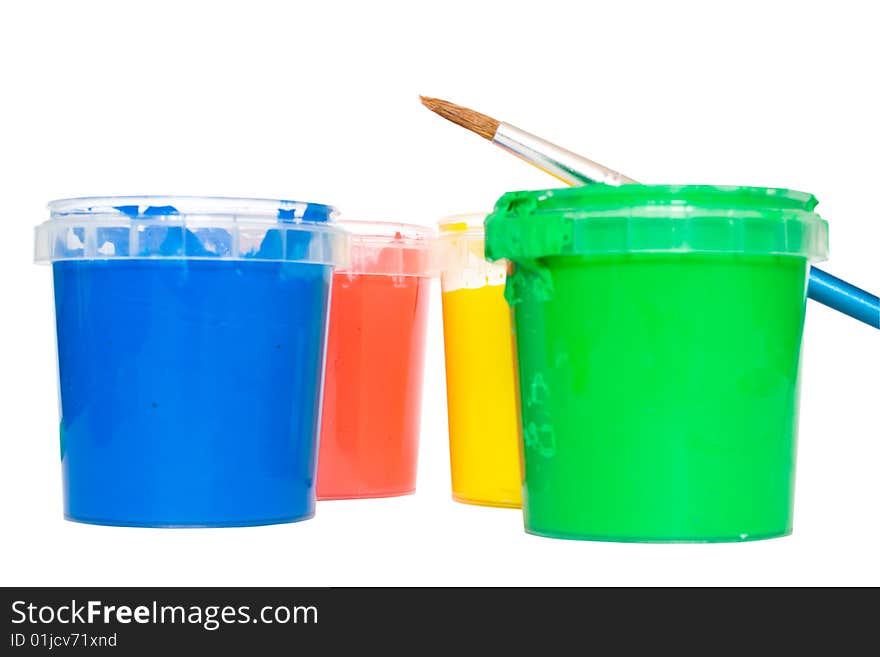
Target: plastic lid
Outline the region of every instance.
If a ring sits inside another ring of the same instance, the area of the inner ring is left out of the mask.
[[[372,222],[343,219],[338,223],[348,232],[351,246],[349,263],[343,270],[352,274],[372,274],[398,276],[431,276],[434,272],[432,248],[436,232],[430,227],[412,224],[387,222]]]
[[[465,288],[469,289],[478,288],[488,285],[502,285],[506,278],[506,263],[490,263],[485,256],[485,236],[484,221],[487,213],[472,213],[445,217],[438,222],[439,230],[435,260],[440,271],[444,292]]]
[[[144,196],[125,197],[79,198],[54,201],[49,204],[50,218],[36,228],[35,261],[142,259],[167,258],[178,259],[219,259],[298,262],[342,266],[348,263],[348,235],[333,220],[337,212],[331,206],[293,201],[237,198]]]
[[[784,255],[803,257],[813,261],[826,260],[828,251],[827,223],[813,211],[818,201],[810,194],[784,189],[745,187],[634,185],[613,186],[596,184],[580,187],[507,193],[500,198],[493,213],[486,220],[487,239],[486,254],[490,259],[530,259],[558,255],[588,255],[634,253],[723,253]]]

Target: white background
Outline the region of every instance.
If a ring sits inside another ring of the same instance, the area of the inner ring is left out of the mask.
[[[734,545],[630,545],[559,541],[524,535],[519,512],[464,506],[450,501],[439,289],[433,290],[427,359],[418,493],[401,499],[319,503],[316,519],[294,525],[224,530],[147,530],[89,526],[62,521],[56,378],[49,269],[31,265],[32,229],[53,197],[115,194],[196,194],[295,198],[335,204],[351,217],[431,223],[444,214],[488,209],[505,190],[553,186],[553,180],[419,106],[418,93],[448,98],[528,129],[646,182],[743,184],[791,187],[814,192],[830,225],[832,256],[828,270],[876,291],[880,286],[880,111],[877,18],[859,3],[682,2],[370,2],[242,3],[151,2],[3,2],[0,13],[0,187],[3,193],[0,351],[0,489],[3,528],[0,583],[28,585],[657,584],[880,584],[880,431],[878,427],[880,333],[810,302],[804,344],[795,530],[789,538]]]

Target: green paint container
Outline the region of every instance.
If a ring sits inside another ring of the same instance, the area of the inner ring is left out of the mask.
[[[817,200],[809,194],[780,189],[692,186],[595,186],[505,194],[486,221],[486,256],[492,260],[506,258],[513,264],[505,292],[512,311],[517,358],[524,483],[525,531],[550,537],[623,541],[737,541],[783,536],[792,530],[800,356],[809,263],[827,256],[827,224],[813,211]]]

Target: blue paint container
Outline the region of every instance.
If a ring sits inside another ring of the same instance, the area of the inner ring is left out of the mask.
[[[234,526],[289,522],[312,517],[315,503],[315,472],[330,286],[333,268],[346,264],[347,234],[333,223],[334,209],[324,205],[249,199],[140,197],[75,199],[50,203],[51,218],[36,229],[36,260],[53,264],[61,407],[61,450],[65,518],[86,523],[139,526]]]

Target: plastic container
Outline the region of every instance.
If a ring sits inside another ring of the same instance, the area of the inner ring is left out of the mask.
[[[430,289],[432,229],[419,226],[403,224],[342,221],[351,238],[351,265],[334,273],[318,470],[317,495],[320,500],[398,496],[411,493],[415,490],[426,328]]]
[[[440,222],[438,252],[440,256],[450,455],[453,500],[465,503],[501,507],[521,507],[521,470],[518,446],[518,414],[516,399],[510,312],[503,295],[507,263],[489,263],[484,256],[484,214],[451,217]]]
[[[331,223],[333,211],[329,206],[270,200],[172,197],[66,199],[50,203],[51,218],[36,229],[36,260],[53,263],[61,410],[61,459],[64,483],[64,515],[71,520],[99,524],[143,526],[232,526],[287,522],[309,518],[314,512],[316,447],[329,292],[333,266],[347,263],[347,234]]]
[[[814,211],[814,196],[782,189],[691,186],[597,186],[505,194],[487,220],[487,257],[510,259],[514,264],[505,292],[513,311],[517,351],[524,462],[524,519],[527,532],[553,537],[626,541],[739,541],[787,535],[792,527],[800,355],[809,261],[827,256],[827,225]]]

